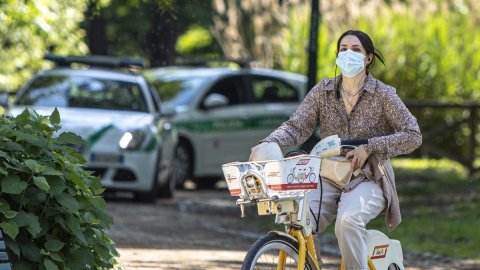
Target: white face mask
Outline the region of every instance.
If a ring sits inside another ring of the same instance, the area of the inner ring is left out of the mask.
[[[336,62],[336,63],[339,67],[342,73],[345,77],[353,77],[360,73],[365,67],[365,60],[366,56],[360,53],[352,51],[353,50],[348,49],[347,51],[340,52],[337,57]]]

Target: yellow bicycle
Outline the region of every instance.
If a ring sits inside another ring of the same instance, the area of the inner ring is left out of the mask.
[[[333,144],[331,138],[327,138],[318,143],[310,155],[302,155],[276,160],[248,162],[234,162],[222,165],[222,168],[231,196],[240,196],[236,202],[240,207],[243,218],[245,205],[257,205],[258,215],[276,215],[275,224],[285,224],[285,231],[271,231],[266,235],[260,238],[249,248],[242,265],[242,270],[265,269],[306,269],[310,270],[321,269],[314,245],[312,229],[313,225],[309,210],[308,202],[305,197],[306,193],[317,188],[320,183],[317,177],[314,182],[300,180],[288,181],[287,177],[293,169],[302,170],[313,167],[316,172],[320,172],[321,159],[329,155],[334,155],[338,154],[343,144],[351,144],[356,141],[343,142],[336,137]],[[368,264],[370,269],[389,270],[404,270],[402,249],[399,241],[390,239],[381,232],[374,230],[367,230],[367,241],[369,252]],[[343,262],[339,269],[344,270]]]

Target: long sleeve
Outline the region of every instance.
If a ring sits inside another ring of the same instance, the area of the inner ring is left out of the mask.
[[[367,152],[380,154],[381,158],[385,159],[400,155],[410,153],[420,146],[422,142],[422,136],[418,125],[416,119],[397,95],[393,87],[388,87],[384,94],[382,108],[384,115],[388,123],[394,131],[394,133],[384,136],[373,137],[369,139],[369,143],[366,148]]]
[[[319,88],[320,84],[317,84],[307,95],[304,100],[290,118],[263,140],[261,141],[276,142],[282,147],[289,147],[299,145],[306,141],[312,134],[315,128],[319,118],[319,104],[320,100],[318,96],[320,92]]]

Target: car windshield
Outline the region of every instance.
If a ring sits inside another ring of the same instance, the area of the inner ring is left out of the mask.
[[[131,111],[137,111],[146,112],[147,109],[142,91],[138,84],[123,81],[95,78],[85,76],[61,75],[56,75],[52,76],[41,76],[34,80],[23,93],[16,102],[18,105],[35,106],[46,106],[65,107],[86,108]]]
[[[153,83],[158,92],[160,97],[162,101],[170,104],[176,106],[183,105],[187,105],[191,103],[196,96],[198,90],[207,80],[207,78],[201,77],[170,77],[164,78],[156,79]]]

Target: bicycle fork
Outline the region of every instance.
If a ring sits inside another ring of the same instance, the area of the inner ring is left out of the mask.
[[[304,270],[307,256],[310,255],[313,259],[316,269],[321,270],[316,253],[313,239],[313,235],[310,235],[304,238],[302,231],[298,229],[292,228],[288,233],[297,240],[298,244],[298,253],[297,270]],[[286,255],[284,251],[280,251],[278,261],[277,270],[284,270],[286,262]]]

